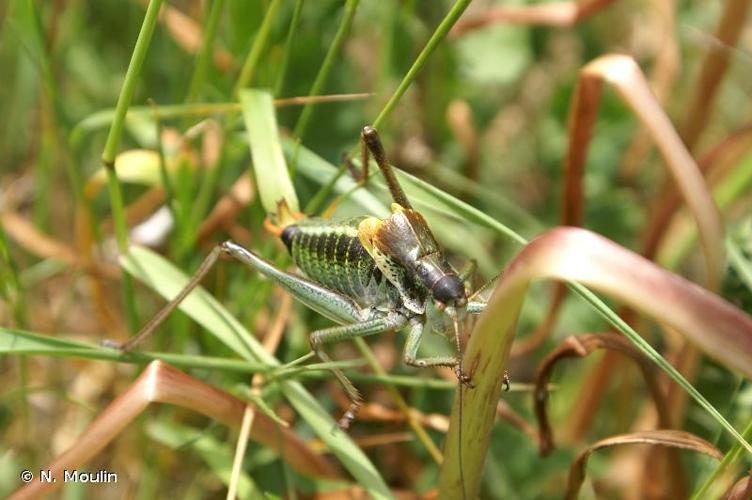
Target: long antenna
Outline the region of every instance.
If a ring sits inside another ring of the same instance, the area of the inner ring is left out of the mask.
[[[404,208],[412,209],[411,205],[395,176],[392,169],[387,160],[384,149],[376,129],[370,126],[366,126],[362,129],[361,138],[371,152],[383,175],[394,201]],[[367,160],[366,155],[364,155],[364,160]]]

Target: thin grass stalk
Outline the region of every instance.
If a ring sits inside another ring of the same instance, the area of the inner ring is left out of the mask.
[[[724,232],[720,214],[696,164],[683,144],[668,118],[657,103],[640,69],[631,57],[619,55],[607,55],[595,59],[582,70],[579,89],[571,111],[573,119],[570,128],[572,132],[565,169],[567,177],[573,176],[572,180],[567,180],[567,188],[571,190],[566,197],[565,204],[580,205],[573,213],[571,207],[564,210],[564,224],[580,224],[582,206],[582,191],[573,188],[581,183],[587,144],[593,127],[603,83],[607,82],[614,86],[642,123],[651,133],[677,186],[690,210],[700,231],[702,248],[705,256],[708,288],[716,291],[723,273],[724,257]],[[586,117],[580,124],[580,114]]]
[[[436,29],[427,43],[393,94],[387,102],[372,124],[373,127],[378,129],[393,111],[399,101],[415,79],[427,60],[442,40],[443,40],[471,2],[473,0],[458,0],[453,6]]]
[[[397,104],[423,68],[433,52],[447,35],[472,0],[458,0],[452,7],[431,36],[426,45],[412,64],[397,88],[389,99],[373,122],[373,127],[378,129],[394,110]],[[317,208],[335,185],[333,184],[346,172],[343,164],[332,181],[324,185],[314,196],[309,204],[310,208]],[[297,137],[301,138],[298,128],[302,122],[298,119],[298,125],[295,129]],[[357,147],[349,154],[353,156],[357,151]]]
[[[235,101],[230,103],[198,103],[188,104],[158,105],[157,108],[163,120],[187,116],[208,116],[220,114],[232,114],[241,111],[241,105]],[[106,109],[94,113],[80,121],[70,133],[69,140],[75,150],[80,150],[85,143],[88,134],[105,127],[109,126],[113,119],[115,113],[115,109]],[[295,106],[304,105],[310,102],[344,102],[368,98],[373,95],[369,93],[349,93],[318,96],[303,96],[275,99],[273,104],[277,107]],[[126,121],[135,118],[141,118],[145,116],[151,116],[154,112],[151,106],[131,106],[126,113]]]
[[[692,495],[691,500],[700,500],[704,498],[708,498],[708,493],[711,487],[714,485],[721,475],[728,471],[729,468],[739,460],[743,450],[739,443],[734,443],[718,465],[697,490]],[[742,436],[747,440],[752,440],[752,423],[751,421],[742,432]]]
[[[233,94],[236,96],[239,90],[252,85],[257,67],[267,43],[272,24],[281,5],[281,0],[272,0],[264,16],[264,18],[246,59],[242,67],[233,89]]]
[[[293,46],[294,44],[295,34],[297,30],[303,5],[303,0],[296,0],[294,10],[285,44],[280,68],[274,88],[274,96],[279,97],[283,92]]]
[[[337,58],[348,35],[360,0],[347,0],[344,9],[344,14],[334,38],[325,57],[309,92],[309,96],[318,95],[321,93],[327,81],[335,60]],[[297,122],[293,133],[295,137],[302,141],[314,109],[314,104],[310,103],[304,107]]]
[[[237,96],[240,90],[252,84],[260,60],[267,45],[271,28],[281,4],[281,0],[273,0],[266,11],[261,25],[256,35],[233,88],[233,94]],[[207,209],[209,200],[215,188],[222,170],[221,167],[224,163],[221,158],[219,164],[206,172],[206,177],[200,187],[194,209],[187,219],[192,220],[191,227],[198,227],[200,221]],[[186,252],[195,239],[195,233],[182,238],[181,253]],[[227,117],[226,125],[234,123],[236,116],[234,112]]]
[[[102,163],[107,173],[112,213],[115,226],[115,231],[119,252],[124,255],[128,253],[128,238],[122,194],[115,170],[114,163],[125,122],[125,117],[134,92],[136,83],[154,31],[162,1],[158,0],[150,0],[141,29],[138,36],[116,107],[115,115],[108,134],[102,157]],[[138,323],[132,279],[127,275],[122,275],[122,290],[129,327],[133,331],[137,331]]]
[[[233,500],[236,496],[241,476],[243,461],[247,448],[248,440],[255,416],[256,409],[261,410],[282,426],[283,422],[279,421],[260,396],[261,389],[265,381],[264,375],[257,373],[252,376],[250,392],[255,406],[248,404],[245,409],[235,450],[230,484],[226,496],[227,500]],[[273,323],[263,340],[263,346],[270,354],[274,355],[278,347],[284,332],[285,326],[289,319],[292,308],[292,298],[288,294],[283,299]]]
[[[190,82],[185,102],[191,103],[197,100],[204,85],[209,65],[212,59],[215,39],[219,22],[224,4],[224,0],[212,0],[204,31],[202,42],[196,57],[196,61],[193,74]]]

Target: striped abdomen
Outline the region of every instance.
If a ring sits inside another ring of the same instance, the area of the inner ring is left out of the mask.
[[[373,305],[383,299],[379,294],[379,286],[382,281],[382,274],[358,238],[358,225],[365,217],[358,217],[335,222],[312,219],[307,219],[285,227],[281,236],[297,267],[313,280],[328,288],[339,292],[352,298],[363,306]]]

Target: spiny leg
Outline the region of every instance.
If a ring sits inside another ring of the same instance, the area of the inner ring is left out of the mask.
[[[375,319],[349,325],[340,326],[312,332],[310,336],[311,348],[324,363],[333,361],[323,349],[325,345],[351,339],[380,333],[394,329],[400,329],[406,322],[406,317],[399,315]],[[363,401],[359,392],[340,368],[331,368],[332,372],[343,387],[351,402],[350,406],[340,419],[337,425],[343,429],[347,429],[356,416]]]
[[[472,387],[470,379],[462,370],[461,365],[461,360],[459,351],[457,356],[437,356],[422,358],[417,357],[418,351],[424,330],[425,324],[420,318],[414,318],[411,322],[403,352],[403,360],[406,365],[422,368],[438,366],[454,368],[458,378],[462,384]]]

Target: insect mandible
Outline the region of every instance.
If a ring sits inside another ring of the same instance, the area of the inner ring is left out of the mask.
[[[465,286],[466,273],[459,273],[451,266],[422,215],[413,209],[390,167],[376,129],[366,126],[361,132],[363,180],[368,178],[369,153],[373,156],[382,173],[394,201],[391,205],[391,214],[382,219],[371,216],[354,217],[337,221],[315,218],[306,218],[290,213],[283,201],[279,205],[277,216],[278,225],[269,225],[272,231],[280,237],[302,275],[285,272],[255,253],[231,241],[222,242],[209,254],[185,288],[148,322],[137,335],[118,347],[124,351],[129,351],[151,334],[197,285],[221,255],[230,256],[258,271],[281,286],[300,302],[340,325],[315,331],[309,335],[311,348],[322,361],[331,361],[324,348],[328,344],[390,331],[408,330],[402,358],[407,365],[417,367],[453,367],[461,384],[472,387],[471,380],[462,369],[460,328],[466,313],[477,314],[485,310],[486,302],[478,297],[481,289],[471,295]],[[454,327],[447,333],[454,337],[455,355],[418,358],[418,351],[427,322],[429,307],[439,313]],[[333,372],[350,398],[350,407],[339,420],[339,427],[348,428],[363,402],[360,393],[340,369],[332,368]]]

